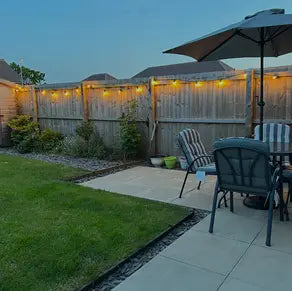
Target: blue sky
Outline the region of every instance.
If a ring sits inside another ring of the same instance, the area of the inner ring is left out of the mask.
[[[46,73],[46,82],[78,81],[93,73],[107,72],[119,78],[128,78],[147,67],[179,62],[192,61],[189,57],[170,55],[163,55],[162,51],[213,31],[224,26],[240,20],[245,16],[260,10],[272,8],[285,8],[287,13],[292,13],[292,0],[199,0],[97,0],[51,0],[47,1],[37,0],[11,0],[1,3],[1,14],[0,23],[2,30],[0,56],[9,62],[13,61],[18,62],[22,57],[25,65]],[[259,59],[238,59],[226,61],[229,65],[238,68],[258,67]],[[292,54],[276,58],[266,59],[266,66],[292,65]]]

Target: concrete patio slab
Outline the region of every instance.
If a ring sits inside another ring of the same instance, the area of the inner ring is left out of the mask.
[[[254,239],[261,231],[264,228],[265,224],[264,222],[249,218],[240,216],[234,213],[229,212],[225,210],[218,209],[216,212],[214,228],[213,235],[221,236],[227,238],[241,241],[251,243]],[[210,215],[204,219],[196,225],[197,226],[189,231],[201,231],[207,233],[209,228],[210,220]]]
[[[277,250],[291,254],[292,254],[292,222],[290,221],[286,221],[282,222],[278,221],[279,222],[273,223],[272,232],[272,237],[271,242],[272,244],[270,248],[271,249]],[[254,244],[259,246],[266,247],[265,245],[266,233],[266,227],[262,229],[262,230],[255,240]]]
[[[218,290],[219,291],[277,291],[275,290],[265,288],[261,288],[261,287],[249,284],[250,283],[243,282],[239,280],[231,278],[228,278],[222,285]]]
[[[163,250],[160,255],[170,258],[208,270],[219,273],[226,276],[233,268],[250,245],[241,241],[232,240],[206,233],[195,231],[194,229],[186,233],[164,250]]]
[[[114,290],[119,291],[161,291],[165,290],[170,291],[176,291],[180,290],[189,291],[197,290],[204,291],[216,291],[224,279],[224,276],[213,272],[208,271],[163,257],[159,255],[115,288]]]
[[[292,267],[292,222],[279,222],[279,210],[274,211],[272,238],[272,248],[265,247],[267,212],[248,208],[243,205],[243,197],[235,193],[234,198],[234,213],[223,206],[218,210],[217,208],[213,235],[208,233],[210,215],[194,226],[157,256],[139,270],[117,286],[115,290],[167,291],[171,290],[226,291],[267,291],[290,290],[291,286],[290,274]],[[198,183],[192,174],[187,182],[185,190],[180,200],[178,196],[184,177],[185,173],[181,171],[144,167],[139,166],[86,182],[81,185],[99,189],[104,189],[123,194],[201,209],[211,210],[216,177],[209,176],[202,185],[200,190],[196,189]]]
[[[248,250],[245,255],[231,273],[230,276],[231,278],[235,278],[254,285],[261,287],[265,289],[280,290],[291,290],[291,280],[292,258],[292,254],[287,253],[274,250],[270,248],[263,247],[252,245]]]

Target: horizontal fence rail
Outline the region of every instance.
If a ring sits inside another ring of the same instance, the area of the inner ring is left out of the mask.
[[[101,81],[91,81],[79,83],[51,84],[34,87],[25,87],[17,93],[17,102],[20,113],[32,115],[42,128],[50,128],[66,135],[74,134],[76,126],[84,120],[92,122],[108,147],[116,147],[119,143],[119,136],[120,118],[123,112],[127,111],[130,102],[135,100],[137,104],[137,124],[142,136],[144,154],[181,155],[176,143],[176,138],[179,131],[186,128],[194,128],[200,132],[202,140],[208,151],[212,151],[212,143],[219,138],[233,136],[252,136],[253,128],[259,121],[259,109],[257,105],[259,93],[259,70],[236,71],[204,73],[189,75],[179,75],[156,78],[144,79]],[[292,124],[292,67],[279,67],[265,70],[264,96],[265,100],[264,116],[267,122],[278,122]]]

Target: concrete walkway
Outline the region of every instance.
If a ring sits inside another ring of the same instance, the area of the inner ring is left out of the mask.
[[[231,213],[227,208],[218,209],[215,222],[214,234],[208,234],[209,216],[196,225],[165,249],[161,253],[114,289],[118,291],[159,291],[184,290],[213,291],[217,290],[224,291],[268,291],[291,290],[292,281],[290,277],[292,266],[292,222],[279,222],[278,211],[275,211],[272,235],[272,248],[265,247],[265,243],[267,212],[250,209],[243,206],[242,199],[238,193],[235,200],[235,213]],[[181,200],[177,198],[183,179],[184,173],[180,171],[159,169],[144,167],[136,167],[127,170],[86,182],[81,184],[88,187],[103,189],[124,194],[204,209],[210,209],[215,181],[214,177],[209,177],[202,187],[200,191],[194,189],[197,183],[191,175],[186,186],[186,192]]]

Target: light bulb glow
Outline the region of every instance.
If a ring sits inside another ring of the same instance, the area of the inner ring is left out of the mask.
[[[46,90],[42,90],[41,93],[42,95],[46,95]]]
[[[195,87],[202,87],[203,83],[202,85],[202,82],[197,81],[196,83],[195,81]]]
[[[224,80],[220,80],[218,83],[218,84],[221,88],[225,83]]]
[[[173,86],[177,86],[178,82],[177,84],[177,80],[173,80],[172,83]]]
[[[103,96],[108,96],[109,95],[109,91],[108,90],[104,90],[103,92]]]
[[[138,86],[136,89],[137,94],[138,93],[141,93],[143,91],[142,87]]]

